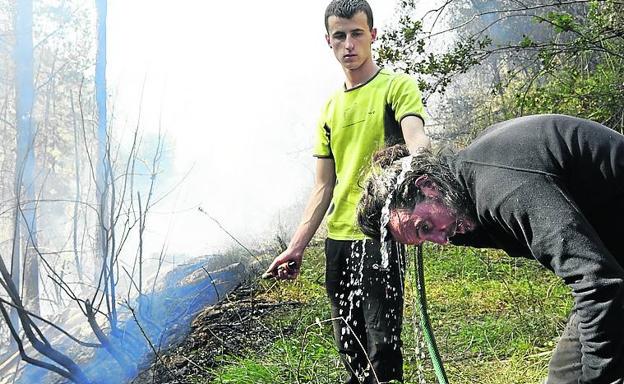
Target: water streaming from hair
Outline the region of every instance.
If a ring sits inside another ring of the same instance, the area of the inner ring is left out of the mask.
[[[389,264],[389,248],[393,242],[387,240],[388,234],[387,226],[389,222],[390,214],[390,206],[394,195],[399,187],[405,180],[407,173],[411,168],[413,157],[414,156],[410,155],[401,159],[401,171],[394,184],[387,186],[389,192],[381,212],[380,229],[381,239],[382,268],[388,268]],[[415,340],[415,353],[417,369],[417,384],[426,384],[424,368],[424,361],[426,357],[426,348],[419,323],[415,315],[412,317]],[[401,294],[403,294],[403,277],[405,273],[404,265],[407,266],[407,260],[401,259],[405,255],[397,249],[399,267],[401,276]],[[400,245],[393,243],[398,247]],[[398,334],[396,338],[398,341]]]
[[[389,265],[389,254],[388,249],[389,245],[387,240],[388,234],[387,226],[390,219],[390,205],[392,202],[393,197],[397,189],[404,181],[408,171],[411,169],[411,165],[413,158],[412,154],[401,159],[401,171],[396,180],[393,186],[388,186],[389,192],[381,212],[380,227],[380,234],[381,232],[380,240],[382,245],[381,250],[382,259],[381,264],[382,268],[387,269]]]
[[[339,344],[347,350],[359,335],[353,333],[351,327],[358,328],[358,318],[355,314],[362,310],[371,294],[365,288],[365,279],[373,279],[384,285],[385,299],[395,300],[403,297],[405,269],[406,262],[401,245],[389,239],[387,226],[390,218],[390,207],[393,200],[394,194],[405,180],[413,159],[411,155],[401,159],[401,171],[397,178],[389,181],[386,187],[390,192],[387,197],[381,215],[381,228],[380,248],[381,260],[374,260],[371,266],[366,260],[372,256],[367,254],[366,248],[368,240],[351,241],[351,251],[347,261],[347,268],[343,271],[339,284],[348,291],[348,295],[343,288],[335,294],[338,301],[338,315],[344,319],[345,323],[339,329]],[[395,349],[400,347],[400,325],[392,328],[388,337],[384,337],[383,343],[393,344]],[[390,322],[395,324],[401,314],[401,309],[389,308],[378,315],[385,317],[384,321],[395,320]],[[355,374],[363,381],[372,373],[370,366]],[[393,258],[392,263],[397,262],[397,269],[391,268],[390,256],[392,252],[396,253],[397,258]],[[377,272],[369,276],[365,269],[367,265]],[[347,355],[345,359],[351,363],[351,356]],[[392,279],[395,273],[399,274],[398,279]],[[366,351],[358,351],[353,357]]]

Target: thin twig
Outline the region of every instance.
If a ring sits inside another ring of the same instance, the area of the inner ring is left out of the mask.
[[[258,261],[259,263],[261,262],[255,254],[253,253],[244,245],[233,235],[226,229],[224,228],[218,220],[205,211],[202,207],[198,207],[198,211],[202,213],[208,217],[217,224],[222,231],[223,231],[239,245],[245,250],[249,253],[248,254]]]
[[[136,316],[134,308],[127,303],[126,304],[127,308],[129,309],[132,315],[134,320],[138,327],[144,338],[148,343],[153,352],[158,360],[163,366],[168,373],[169,373],[172,378],[176,378],[176,374],[170,370],[163,360],[161,354],[158,352],[148,336],[147,335]]]

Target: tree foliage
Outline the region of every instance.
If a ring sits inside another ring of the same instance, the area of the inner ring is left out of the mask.
[[[624,132],[624,2],[613,0],[521,1],[447,0],[438,7],[417,18],[417,11],[426,4],[415,0],[401,0],[398,23],[380,38],[379,63],[417,75],[427,98],[436,100],[437,119],[449,132],[473,134],[488,124],[517,116],[538,113],[562,113],[588,118],[605,124],[620,132]]]

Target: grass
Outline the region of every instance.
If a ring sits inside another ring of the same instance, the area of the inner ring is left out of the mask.
[[[558,335],[562,330],[571,305],[569,291],[557,278],[534,261],[508,257],[500,252],[447,246],[427,246],[425,250],[425,273],[429,312],[437,341],[450,383],[482,383],[486,384],[541,383],[547,372],[547,364]],[[300,278],[296,282],[264,283],[259,287],[260,293],[274,299],[302,301],[304,305],[296,309],[273,316],[268,326],[274,329],[283,330],[275,340],[267,340],[266,346],[259,350],[248,351],[241,356],[223,356],[224,364],[214,370],[214,383],[269,383],[273,384],[312,383],[339,383],[344,375],[332,338],[329,308],[323,285],[324,258],[321,247],[311,247],[307,252]],[[429,360],[420,358],[414,328],[418,321],[418,313],[414,311],[413,267],[410,263],[406,284],[406,300],[404,328],[403,333],[406,383],[418,383],[421,375],[427,383],[436,382]]]

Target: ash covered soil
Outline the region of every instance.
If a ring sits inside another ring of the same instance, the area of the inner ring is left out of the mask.
[[[150,367],[141,373],[131,384],[178,384],[204,382],[209,383],[214,377],[212,369],[227,363],[223,356],[239,356],[246,352],[262,353],[264,349],[270,346],[270,341],[292,333],[292,329],[284,328],[270,321],[272,317],[279,316],[279,311],[288,311],[302,304],[294,301],[277,302],[257,296],[257,285],[243,285],[233,291],[217,305],[211,306],[200,312],[192,323],[190,334],[178,345],[167,351],[160,352]]]

